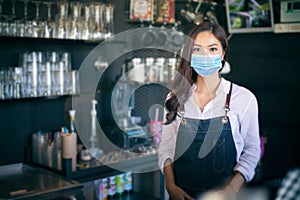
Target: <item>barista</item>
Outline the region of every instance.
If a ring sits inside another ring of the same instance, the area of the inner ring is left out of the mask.
[[[196,198],[208,191],[213,191],[220,194],[237,193],[244,183],[249,181],[253,178],[256,166],[260,157],[260,147],[258,117],[258,109],[256,97],[247,89],[222,78],[219,73],[224,65],[228,44],[225,33],[220,25],[209,22],[203,22],[192,29],[183,50],[181,59],[178,68],[178,74],[173,81],[176,85],[167,98],[165,105],[166,113],[166,118],[162,133],[162,140],[159,146],[159,164],[165,176],[166,188],[171,199],[191,199]]]

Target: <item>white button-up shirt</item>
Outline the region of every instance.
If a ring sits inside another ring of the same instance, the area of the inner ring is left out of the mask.
[[[237,163],[233,170],[238,171],[243,175],[247,182],[253,178],[256,166],[260,158],[260,143],[259,134],[258,111],[257,101],[255,96],[246,88],[233,84],[230,105],[230,111],[227,113],[231,124],[232,133],[236,150],[236,161]],[[184,106],[185,113],[184,117],[188,118],[203,119],[209,119],[217,117],[224,116],[225,112],[224,107],[225,107],[226,95],[228,94],[230,87],[230,82],[222,78],[219,86],[216,92],[216,97],[209,102],[204,108],[202,113],[197,103],[193,94],[188,98]],[[163,173],[164,162],[169,158],[173,161],[177,135],[179,126],[181,122],[181,117],[177,117],[172,123],[163,126],[161,141],[158,150],[159,165]],[[192,89],[195,90],[197,86],[193,85]]]

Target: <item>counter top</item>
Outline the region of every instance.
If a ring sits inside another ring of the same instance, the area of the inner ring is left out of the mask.
[[[66,179],[63,177],[38,167],[29,166],[22,163],[16,163],[18,164],[5,165],[0,167],[0,184],[1,188],[0,193],[0,199],[40,199],[54,199],[59,197],[70,198],[71,196],[76,197],[83,197],[81,193],[82,186],[80,183]]]
[[[71,167],[72,161],[71,159],[62,159],[62,175],[67,178],[75,180],[79,182],[85,182],[113,175],[119,173],[119,171],[131,171],[140,173],[143,172],[154,171],[158,169],[158,158],[156,153],[153,154],[143,155],[137,157],[116,162],[109,165],[105,165],[94,159],[94,160],[84,163],[89,167],[83,168],[78,166],[76,172],[73,172]],[[81,163],[79,166],[83,164]]]

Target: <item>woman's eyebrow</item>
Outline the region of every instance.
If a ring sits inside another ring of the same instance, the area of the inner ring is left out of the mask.
[[[215,44],[211,44],[207,46],[209,47],[214,46],[217,46],[217,44],[213,43]],[[193,46],[196,46],[201,47],[201,45],[199,44],[193,44]]]
[[[199,44],[193,44],[193,46],[197,46],[201,47],[201,45]]]

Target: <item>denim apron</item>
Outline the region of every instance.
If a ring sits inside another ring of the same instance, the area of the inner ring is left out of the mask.
[[[224,186],[226,182],[233,174],[233,169],[236,163],[236,151],[231,129],[230,121],[227,116],[227,112],[229,111],[229,107],[232,85],[231,85],[229,94],[227,96],[225,106],[225,116],[202,120],[198,119],[185,118],[181,123],[178,130],[173,166],[174,170],[175,183],[191,196],[195,198],[202,193],[206,192],[209,190]]]

